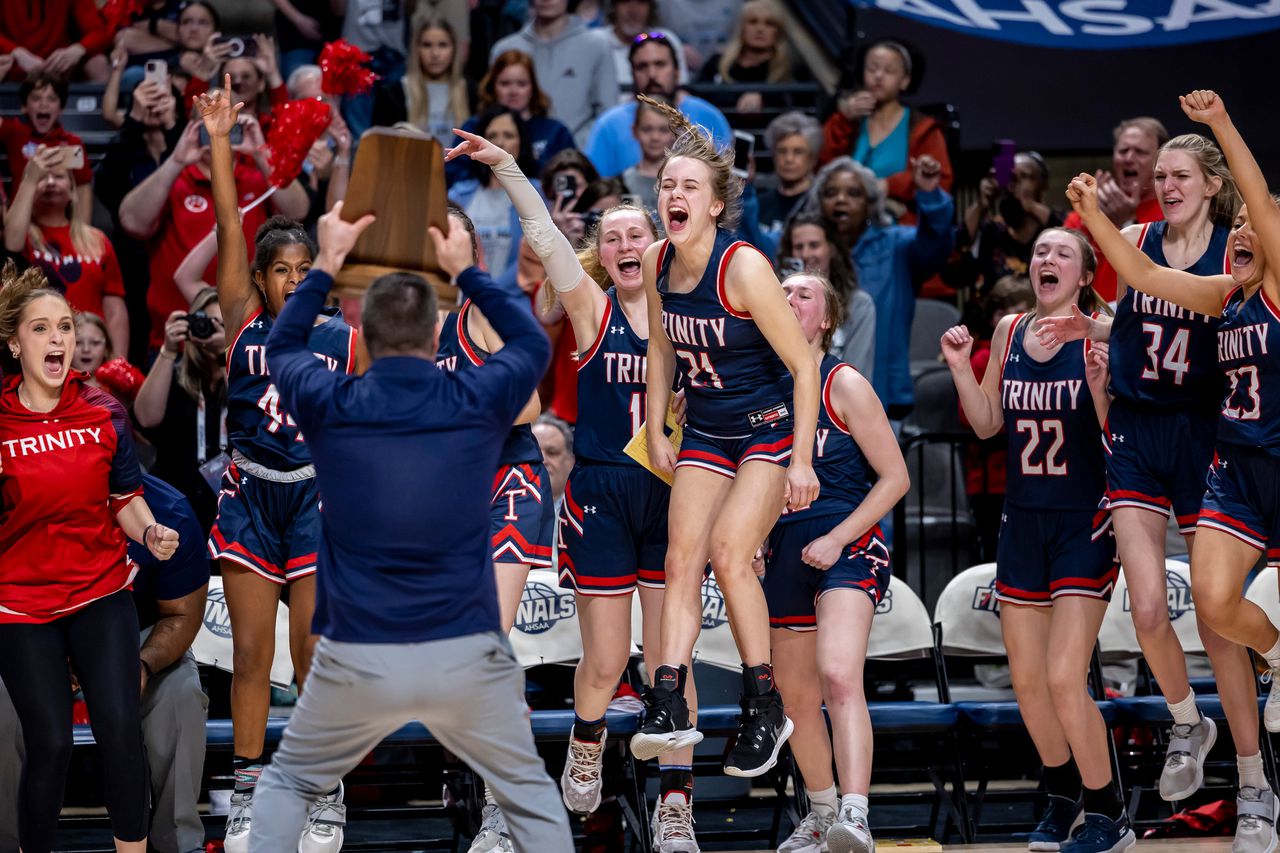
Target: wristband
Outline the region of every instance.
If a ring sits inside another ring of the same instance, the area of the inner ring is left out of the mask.
[[[150,548],[147,542],[147,536],[150,531],[156,526],[157,526],[157,522],[152,522],[145,527],[143,532],[141,545],[142,543],[144,547]]]

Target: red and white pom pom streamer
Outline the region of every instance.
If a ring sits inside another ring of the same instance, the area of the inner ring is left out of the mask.
[[[332,118],[331,109],[327,102],[316,99],[290,101],[274,112],[273,119],[266,139],[272,170],[270,182],[274,188],[283,188],[292,183],[299,175],[312,147],[330,125]]]
[[[364,51],[344,40],[340,39],[325,45],[319,56],[318,63],[322,70],[322,92],[334,96],[361,94],[369,92],[379,77],[366,66],[372,58]]]

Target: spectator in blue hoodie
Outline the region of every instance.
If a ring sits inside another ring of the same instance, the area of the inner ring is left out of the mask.
[[[934,158],[924,156],[913,163],[913,176],[918,204],[918,224],[909,226],[897,225],[885,207],[885,196],[875,174],[849,157],[837,158],[822,168],[798,213],[817,213],[834,224],[837,235],[852,248],[851,257],[861,286],[876,303],[876,334],[873,385],[892,420],[901,421],[914,407],[913,385],[910,374],[908,349],[917,291],[922,283],[941,269],[954,246],[954,201],[940,186],[943,168]]]

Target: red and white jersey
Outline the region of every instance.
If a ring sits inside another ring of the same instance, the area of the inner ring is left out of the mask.
[[[23,405],[18,394],[21,376],[7,376],[0,387],[0,522],[0,623],[45,623],[129,586],[136,568],[127,558],[126,539],[114,516],[126,503],[142,495],[142,475],[134,451],[128,417],[122,406],[105,391],[85,385],[86,374],[73,370],[65,383],[59,404],[48,413],[32,412]]]

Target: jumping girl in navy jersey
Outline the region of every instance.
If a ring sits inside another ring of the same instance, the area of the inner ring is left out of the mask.
[[[1196,313],[1222,318],[1217,333],[1216,358],[1227,383],[1218,421],[1215,457],[1209,471],[1191,559],[1192,591],[1198,618],[1220,637],[1260,652],[1272,668],[1273,680],[1280,668],[1280,634],[1261,609],[1241,596],[1245,581],[1263,551],[1272,566],[1280,562],[1280,452],[1280,360],[1269,352],[1280,332],[1280,279],[1267,259],[1280,257],[1280,212],[1268,192],[1264,176],[1215,93],[1199,90],[1180,99],[1186,115],[1210,126],[1225,155],[1245,203],[1235,217],[1230,246],[1231,275],[1200,276],[1160,266],[1121,235],[1098,211],[1095,179],[1081,175],[1072,181],[1067,194],[1118,273],[1132,287]],[[1274,825],[1279,804],[1263,774],[1260,756],[1238,756],[1241,784],[1237,802],[1239,819],[1234,851],[1265,851],[1277,845]],[[1241,719],[1241,732],[1232,727],[1238,751],[1247,743],[1254,691],[1249,671],[1219,670],[1219,658],[1214,659],[1215,674],[1230,721]],[[1280,691],[1273,682],[1263,718],[1268,731],[1280,731]]]
[[[72,698],[67,661],[83,689],[102,757],[106,803],[117,852],[145,853],[150,818],[150,791],[140,721],[139,690],[145,680],[138,654],[138,621],[129,587],[138,567],[127,558],[125,537],[144,544],[156,558],[167,561],[179,545],[177,532],[156,523],[142,496],[142,475],[135,457],[128,415],[111,395],[87,384],[87,374],[70,369],[77,341],[72,308],[35,268],[17,277],[10,261],[0,275],[0,358],[5,376],[0,392],[0,649],[0,673],[21,723],[27,758],[22,767],[18,813],[19,844],[26,853],[47,853],[53,849],[72,749]]]
[[[265,359],[265,342],[275,316],[310,268],[317,249],[300,224],[277,217],[260,227],[250,269],[240,223],[229,136],[242,105],[232,106],[224,93],[231,90],[228,76],[223,92],[201,95],[199,109],[210,138],[212,183],[218,238],[217,286],[219,302],[229,335],[227,425],[233,460],[222,480],[217,519],[209,539],[209,555],[219,560],[232,628],[234,663],[231,699],[234,740],[235,788],[228,817],[225,846],[228,853],[245,853],[248,848],[253,790],[260,771],[270,692],[269,675],[275,647],[276,612],[282,586],[289,584],[290,648],[299,689],[304,687],[314,641],[310,630],[315,603],[316,550],[321,536],[318,495],[310,453],[297,426],[282,406]],[[321,318],[311,335],[311,347],[331,371],[357,371],[357,335],[339,317]],[[340,850],[344,809],[340,790],[318,800],[299,848],[305,853]]]
[[[702,737],[691,722],[683,688],[701,621],[701,581],[709,559],[726,602],[732,629],[743,665],[743,693],[739,735],[724,768],[730,775],[755,776],[769,771],[792,728],[772,680],[766,600],[751,567],[753,555],[784,507],[803,510],[818,496],[819,486],[811,464],[819,395],[817,367],[767,258],[731,236],[739,214],[741,184],[732,174],[732,151],[717,152],[710,138],[673,107],[643,98],[665,113],[678,135],[658,175],[658,212],[668,237],[645,250],[642,267],[649,309],[646,427],[650,457],[660,470],[673,471],[660,650],[663,662],[653,673],[652,701],[641,729],[632,739],[632,752],[642,760],[697,743]],[[664,419],[677,369],[687,396],[687,423],[678,458],[664,430]]]
[[[1037,301],[1032,313],[1004,317],[993,335],[991,363],[980,386],[970,365],[971,336],[963,325],[947,330],[940,342],[965,414],[980,438],[990,437],[1004,427],[1008,436],[1006,500],[997,551],[996,591],[1000,604],[1001,626],[1020,712],[1044,766],[1050,806],[1030,841],[1030,850],[1061,850],[1073,853],[1119,853],[1136,841],[1112,773],[1105,724],[1086,686],[1087,669],[1118,571],[1105,503],[1106,481],[1102,434],[1108,406],[1105,347],[1077,341],[1046,348],[1031,331],[1035,317],[1067,315],[1074,304],[1089,313],[1104,307],[1091,285],[1097,262],[1089,242],[1077,232],[1051,228],[1040,235],[1033,246],[1030,274]],[[1073,834],[1069,831],[1083,808],[1085,821]]]
[[[577,464],[570,475],[558,526],[561,585],[576,591],[584,651],[575,674],[575,720],[562,782],[563,799],[571,811],[588,815],[600,805],[606,710],[628,661],[631,638],[631,592],[638,589],[643,613],[644,650],[650,671],[658,665],[658,629],[662,603],[669,488],[622,451],[644,422],[648,319],[640,263],[644,250],[657,238],[652,220],[638,206],[622,205],[606,210],[580,256],[555,226],[540,195],[500,149],[480,137],[459,131],[465,141],[448,156],[464,153],[491,166],[520,214],[525,235],[544,263],[550,283],[583,345],[578,358],[579,419],[573,436]],[[664,757],[659,802],[655,814],[655,843],[660,851],[695,850],[690,801],[692,748]]]
[[[872,753],[872,727],[863,689],[863,668],[873,615],[888,586],[890,557],[878,523],[907,491],[909,483],[906,465],[887,417],[871,384],[854,369],[826,352],[844,317],[839,295],[826,277],[811,272],[788,275],[782,284],[821,371],[822,395],[815,445],[815,470],[822,489],[810,508],[782,515],[766,542],[764,589],[769,608],[775,676],[795,731],[788,742],[807,789],[812,809],[778,853],[799,853],[823,848],[835,853],[869,853],[875,848],[867,822]],[[844,793],[838,800],[832,772],[833,739],[835,763]],[[828,733],[823,701],[831,718],[832,737]]]
[[[1208,470],[1213,454],[1217,421],[1225,385],[1217,360],[1218,317],[1191,311],[1127,285],[1120,279],[1115,319],[1074,317],[1041,320],[1045,337],[1063,340],[1085,337],[1110,343],[1113,404],[1108,419],[1108,480],[1115,532],[1138,638],[1169,707],[1174,724],[1159,787],[1162,798],[1179,802],[1194,793],[1203,783],[1203,761],[1218,737],[1214,721],[1200,714],[1188,680],[1184,654],[1168,617],[1164,544],[1168,516],[1176,517],[1191,553]],[[1173,138],[1161,148],[1155,171],[1157,196],[1165,212],[1165,221],[1126,227],[1121,234],[1157,265],[1203,276],[1219,276],[1230,272],[1228,245],[1239,194],[1222,153],[1212,141],[1195,133]],[[1252,665],[1244,648],[1217,635],[1198,617],[1197,626],[1210,658],[1236,750],[1243,788],[1264,788]],[[1258,823],[1247,816],[1242,822],[1238,849],[1254,850],[1247,839]]]

